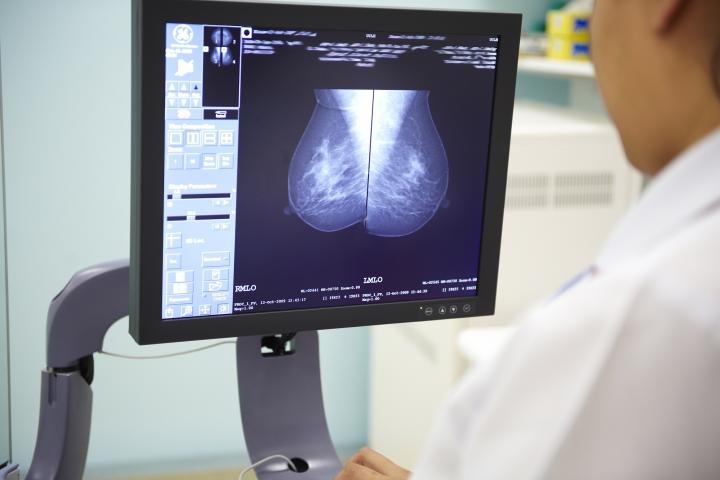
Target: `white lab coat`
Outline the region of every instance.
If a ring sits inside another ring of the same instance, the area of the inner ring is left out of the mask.
[[[720,479],[720,129],[677,158],[652,182],[639,203],[619,225],[595,263],[598,271],[528,314],[515,338],[491,368],[480,367],[468,374],[437,419],[412,480],[605,480]]]

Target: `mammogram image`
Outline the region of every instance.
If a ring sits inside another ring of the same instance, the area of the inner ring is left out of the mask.
[[[369,234],[388,237],[404,236],[418,231],[432,218],[445,198],[448,185],[448,163],[444,147],[432,119],[428,103],[429,91],[324,89],[315,91],[316,107],[291,161],[288,178],[290,208],[308,225],[322,232],[334,232],[362,222]]]

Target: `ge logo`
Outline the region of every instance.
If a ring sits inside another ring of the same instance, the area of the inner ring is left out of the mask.
[[[193,30],[189,25],[185,24],[181,24],[174,27],[173,32],[173,37],[176,42],[182,44],[187,44],[192,40],[193,36]]]

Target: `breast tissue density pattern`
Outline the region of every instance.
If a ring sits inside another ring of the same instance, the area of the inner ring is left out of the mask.
[[[323,232],[336,232],[362,221],[368,234],[386,237],[406,236],[419,230],[433,217],[445,199],[448,185],[448,163],[445,150],[430,113],[428,100],[430,91],[386,90],[317,89],[315,93],[316,107],[291,161],[288,177],[289,208],[310,227]]]

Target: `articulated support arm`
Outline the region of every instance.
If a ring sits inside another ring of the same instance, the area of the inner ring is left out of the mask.
[[[47,367],[42,373],[40,418],[35,450],[27,480],[78,480],[82,478],[86,462],[90,431],[92,402],[93,354],[100,351],[106,331],[118,320],[129,314],[129,265],[127,259],[94,266],[75,274],[65,288],[52,300],[48,314],[47,347]],[[237,373],[243,425],[248,450],[253,461],[278,453],[289,456],[305,480],[332,480],[339,471],[341,465],[330,438],[325,418],[320,378],[318,338],[317,332],[303,332],[296,336],[240,337],[237,341]],[[288,480],[297,475],[281,463],[268,464],[258,469],[257,475],[260,480]],[[287,340],[293,340],[292,348],[288,348]]]
[[[92,355],[100,350],[106,331],[118,320],[128,315],[129,301],[129,264],[127,259],[91,267],[75,274],[65,288],[52,301],[49,309],[47,328],[47,367],[42,373],[40,417],[36,444],[32,464],[25,479],[30,480],[78,480],[82,478],[86,461],[90,430],[92,403],[92,391],[90,387],[93,371]]]

